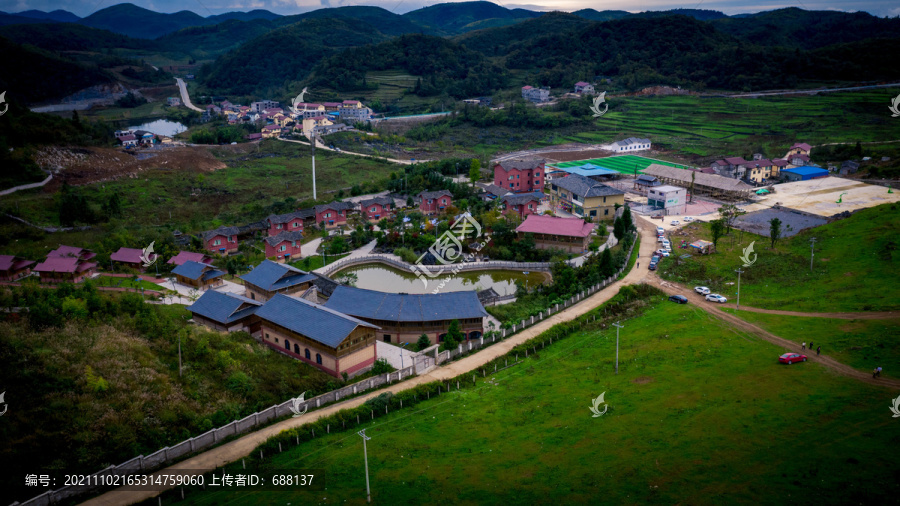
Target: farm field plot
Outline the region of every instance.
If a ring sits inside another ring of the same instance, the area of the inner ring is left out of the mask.
[[[608,330],[577,333],[527,358],[524,363],[475,380],[476,385],[432,398],[415,406],[360,425],[372,439],[366,444],[373,503],[408,504],[583,504],[601,496],[610,504],[774,504],[787,500],[804,503],[891,500],[900,490],[895,477],[899,465],[890,452],[896,438],[889,406],[891,391],[838,376],[814,363],[786,366],[776,363],[782,349],[734,330],[691,305],[674,305],[656,296],[643,315],[624,322],[619,375],[614,374],[616,335]],[[361,438],[349,430],[320,437],[266,458],[265,468],[315,471],[320,488],[314,491],[295,487],[283,492],[245,492],[187,489],[183,503],[176,490],[163,495],[163,503],[200,505],[287,504],[365,504],[365,484]],[[604,393],[603,416],[594,417],[588,407]],[[247,471],[257,464],[254,457],[248,457]],[[241,462],[227,468],[241,473]]]
[[[601,168],[613,170],[620,173],[627,174],[641,174],[650,164],[658,164],[673,167],[685,168],[684,165],[645,157],[636,155],[620,155],[608,157],[564,162],[554,164],[549,164],[550,167],[563,168],[575,168],[590,164]]]

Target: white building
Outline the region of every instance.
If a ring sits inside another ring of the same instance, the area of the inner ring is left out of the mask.
[[[632,152],[652,149],[651,148],[651,142],[649,138],[636,138],[633,137],[618,141],[604,147],[605,149],[616,152]]]
[[[594,88],[592,84],[582,81],[575,83],[574,90],[575,93],[584,94],[588,94],[592,95],[596,93]]]
[[[657,208],[665,211],[664,215],[681,215],[685,213],[687,198],[687,189],[669,185],[662,185],[664,186],[648,187],[648,204]]]
[[[525,86],[521,88],[522,97],[527,100],[537,103],[545,102],[549,101],[549,88],[537,88],[530,86]]]
[[[259,113],[263,112],[267,109],[272,109],[279,108],[280,104],[274,101],[260,101],[251,103],[250,108],[251,112]]]

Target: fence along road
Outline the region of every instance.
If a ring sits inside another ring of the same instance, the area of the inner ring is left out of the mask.
[[[475,369],[509,352],[516,346],[546,331],[554,325],[572,320],[592,310],[616,295],[621,286],[643,282],[648,270],[633,269],[623,279],[615,282],[569,307],[554,314],[516,334],[485,349],[416,377],[367,394],[311,411],[300,417],[287,419],[246,435],[238,439],[196,455],[183,461],[158,471],[154,475],[181,469],[202,469],[211,470],[236,461],[249,455],[269,438],[282,432],[331,415],[341,410],[361,405],[367,400],[386,392],[396,393],[429,382],[447,380]],[[129,491],[113,490],[82,503],[86,506],[97,506],[130,505],[156,496],[160,491]],[[636,221],[641,230],[640,257],[649,258],[656,247],[655,238],[655,225],[640,219]]]

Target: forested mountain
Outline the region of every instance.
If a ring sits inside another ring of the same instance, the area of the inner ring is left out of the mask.
[[[60,22],[75,22],[82,18],[68,11],[58,9],[53,11],[47,12],[33,9],[16,13],[14,15],[25,17]]]
[[[42,23],[38,24],[23,24],[0,27],[0,35],[20,44],[30,44],[51,51],[93,51],[109,48],[144,49],[151,50],[157,46],[154,42],[143,39],[135,39],[105,30],[93,28],[72,23]]]
[[[506,70],[487,61],[482,54],[465,48],[447,39],[427,35],[407,34],[383,43],[349,49],[325,59],[315,68],[314,75],[310,78],[311,84],[341,91],[348,91],[370,89],[364,77],[367,71],[401,69],[412,75],[422,77],[413,91],[421,96],[432,96],[445,92],[457,98],[487,93],[505,86],[508,78]]]
[[[237,48],[243,43],[266,34],[277,28],[273,21],[264,19],[248,21],[229,20],[217,24],[184,28],[180,30],[159,37],[156,41],[161,50],[186,52],[198,58],[222,54]]]
[[[500,56],[508,54],[512,48],[554,33],[569,33],[593,24],[590,20],[571,14],[560,12],[552,12],[534,19],[527,20],[512,26],[473,31],[454,37],[453,40],[469,48],[483,53],[488,56]]]
[[[220,23],[231,20],[242,21],[250,21],[259,19],[272,20],[282,17],[281,15],[262,9],[258,9],[245,12],[236,11],[222,14],[209,16],[206,18],[208,22],[216,23]]]
[[[793,7],[738,17],[716,19],[712,23],[717,29],[760,45],[812,49],[838,44],[859,41],[872,38],[893,38],[900,37],[900,18],[879,18],[864,12],[849,13],[836,11],[808,11]]]
[[[537,17],[542,13],[519,9],[509,9],[487,1],[473,1],[471,2],[445,3],[434,5],[406,13],[403,17],[435,31],[450,34],[458,34],[472,30],[513,23]]]
[[[393,13],[381,7],[365,6],[346,6],[333,8],[320,9],[295,16],[286,16],[276,20],[276,24],[282,26],[294,23],[298,21],[313,19],[341,19],[353,24],[364,30],[373,30],[384,35],[399,35],[409,33],[431,33],[427,28],[404,17]]]
[[[99,10],[77,22],[86,26],[103,29],[137,38],[152,39],[189,26],[199,26],[215,23],[189,11],[182,11],[170,14],[159,13],[128,3],[123,3]]]
[[[588,8],[572,12],[573,15],[586,19],[594,21],[607,21],[624,18],[632,15],[628,11],[612,10],[597,11],[597,10]]]

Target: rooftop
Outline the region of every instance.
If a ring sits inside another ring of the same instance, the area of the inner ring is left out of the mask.
[[[117,262],[137,264],[143,263],[142,254],[143,256],[143,250],[139,249],[123,247],[110,255],[110,260]]]
[[[211,258],[204,254],[187,251],[180,251],[177,255],[168,260],[167,264],[181,265],[188,261],[193,261],[199,263],[206,263],[208,264],[212,262]]]
[[[182,264],[175,267],[172,271],[173,274],[180,275],[188,279],[195,280],[203,279],[204,280],[219,276],[223,276],[226,272],[216,269],[214,266],[207,264],[188,260]]]
[[[10,255],[0,255],[0,271],[17,270],[26,268],[35,264],[37,262]]]
[[[288,241],[300,241],[303,237],[302,232],[298,231],[285,231],[280,233],[275,236],[270,237],[266,237],[265,240],[268,244],[274,247],[283,242]]]
[[[384,206],[385,205],[394,205],[394,199],[386,196],[377,197],[370,199],[363,200],[359,201],[360,207],[365,207],[376,204]]]
[[[419,322],[430,321],[443,321],[456,319],[479,318],[488,316],[479,300],[476,291],[464,291],[433,294],[420,294],[388,293],[340,285],[335,288],[325,307],[361,318],[366,318],[374,320]]]
[[[308,282],[313,280],[315,276],[311,274],[291,266],[267,260],[265,260],[248,273],[239,278],[245,282],[266,291],[275,291]]]
[[[237,235],[239,231],[238,227],[230,226],[222,226],[214,230],[202,232],[201,235],[204,240],[209,240],[217,236],[227,236]]]
[[[782,170],[782,173],[792,173],[800,175],[812,175],[829,174],[828,170],[820,167],[808,166],[801,166],[803,167],[798,167],[787,169]]]
[[[527,159],[507,160],[494,164],[499,165],[505,170],[519,169],[520,170],[529,170],[537,168],[542,168],[545,163],[545,160],[540,158],[525,158]]]
[[[378,329],[379,327],[323,306],[301,299],[281,294],[277,294],[254,313],[260,318],[302,335],[332,348],[336,348],[359,326]]]
[[[422,199],[435,199],[444,196],[452,197],[452,193],[448,190],[439,190],[435,191],[425,191],[421,192],[416,196]]]
[[[231,323],[254,313],[262,304],[258,301],[252,300],[237,294],[212,290],[206,290],[198,300],[186,308],[193,313],[223,324]]]
[[[591,232],[595,225],[591,223],[585,223],[581,218],[566,218],[544,215],[530,214],[526,219],[516,230],[518,232],[568,236],[571,237],[587,237]]]
[[[588,198],[602,196],[624,195],[624,192],[615,188],[602,184],[579,174],[571,174],[564,178],[554,180],[553,184],[562,188],[568,190],[574,194],[584,198]]]

